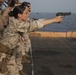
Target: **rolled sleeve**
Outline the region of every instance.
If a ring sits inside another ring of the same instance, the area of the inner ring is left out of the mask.
[[[43,22],[44,19],[34,20],[30,19],[30,20],[23,22],[19,25],[17,31],[22,32],[30,32],[35,31],[39,29],[43,28],[44,25]]]
[[[30,21],[30,25],[28,29],[28,31],[35,31],[39,29],[43,28],[44,25],[43,22],[44,19],[40,19],[36,20],[32,20]]]
[[[44,25],[42,21],[45,19],[40,19],[36,21],[37,23],[38,29],[41,29]]]

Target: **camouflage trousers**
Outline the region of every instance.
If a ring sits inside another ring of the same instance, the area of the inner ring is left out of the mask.
[[[17,57],[16,55],[16,61],[18,65],[18,66],[20,69],[21,71],[23,67],[22,64],[23,59],[22,58],[23,56],[28,57],[29,57],[28,53],[30,49],[30,45],[31,47],[30,43],[31,45],[30,40],[26,39],[26,41],[25,42],[24,38],[20,37],[24,40],[22,40],[18,43],[18,47],[16,49],[16,53]]]
[[[24,43],[20,44],[16,49],[16,62],[18,66],[18,67],[21,71],[23,69],[22,60],[23,62],[22,57],[25,56],[26,56],[27,52],[28,52],[30,47],[25,45]]]
[[[16,61],[15,56],[12,56],[10,60],[7,65],[8,71],[7,75],[21,75],[19,73],[20,69],[19,69],[17,64]]]
[[[15,51],[17,52],[15,52],[16,54],[16,62],[18,66],[18,69],[21,70],[23,69],[22,60],[22,56],[26,54],[25,53],[23,45],[21,45],[17,47]]]
[[[10,58],[9,62],[7,64],[7,70],[8,68],[7,72],[3,73],[4,74],[0,73],[0,75],[20,75],[19,70],[20,72],[23,68],[22,61],[22,56],[26,54],[25,51],[26,50],[23,44],[18,47],[14,49],[13,54]],[[2,54],[0,60],[3,60],[1,59],[6,57],[7,56],[3,54],[3,56]]]
[[[16,57],[14,55],[10,57],[10,59],[6,65],[7,67],[7,71],[3,73],[1,72],[0,71],[0,75],[20,75],[19,70],[20,72],[20,68],[18,67],[18,63],[20,62],[16,63]],[[2,53],[2,55],[0,59],[1,61],[3,57],[4,59],[6,55]],[[4,66],[4,68],[5,68],[5,67]]]
[[[6,54],[5,54],[1,52],[0,53],[0,64],[4,58],[6,58]],[[6,75],[6,73],[3,74],[1,71],[1,70],[0,68],[0,75]],[[3,65],[1,63],[0,66],[1,69],[2,67]],[[2,65],[2,66],[1,66],[1,65]]]

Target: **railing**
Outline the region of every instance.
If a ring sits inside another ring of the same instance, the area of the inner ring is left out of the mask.
[[[31,32],[30,34],[31,38],[32,36],[45,37],[58,37],[71,38],[76,38],[76,32],[69,31],[71,32]]]

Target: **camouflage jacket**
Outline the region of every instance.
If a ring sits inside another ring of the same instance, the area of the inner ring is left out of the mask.
[[[21,37],[24,37],[24,42],[27,46],[30,45],[30,41],[28,33],[34,31],[43,27],[44,25],[42,22],[43,19],[37,20],[29,20],[21,22],[18,21],[20,20],[18,20],[13,17],[11,18],[10,19],[9,24],[5,30],[2,38],[1,41],[2,44],[7,46],[11,49],[15,48],[17,46],[21,39]]]

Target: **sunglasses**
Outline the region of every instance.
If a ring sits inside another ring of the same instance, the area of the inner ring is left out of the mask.
[[[31,10],[28,11],[31,12]]]
[[[30,8],[30,6],[28,6],[26,7]]]
[[[27,16],[28,12],[22,14],[26,14]]]

